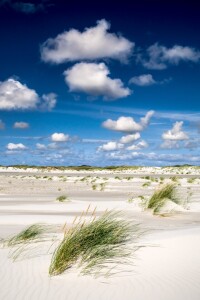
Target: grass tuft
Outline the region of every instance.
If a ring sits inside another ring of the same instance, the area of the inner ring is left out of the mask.
[[[176,186],[173,184],[168,184],[156,191],[154,193],[150,199],[147,206],[148,209],[152,209],[154,214],[158,213],[160,209],[165,203],[167,200],[168,199],[178,204],[179,202],[177,198],[175,196],[175,190]]]
[[[66,195],[63,195],[59,196],[55,199],[60,202],[65,202],[63,201],[67,200],[67,196]]]
[[[7,245],[9,246],[13,246],[25,243],[30,241],[34,241],[36,239],[44,233],[46,228],[41,224],[34,224],[30,226],[29,227],[22,231],[18,234],[9,239],[8,238]]]
[[[121,219],[119,213],[114,212],[106,212],[96,220],[94,216],[92,221],[88,223],[84,222],[80,223],[80,221],[70,230],[65,235],[59,246],[58,246],[53,255],[49,269],[50,276],[59,275],[76,264],[81,270],[81,274],[92,274],[101,275],[103,270],[108,267],[107,263],[123,263],[132,253],[127,244],[128,243],[139,237],[139,230],[138,225],[133,225],[128,221]]]
[[[53,226],[42,224],[33,224],[16,235],[10,238],[2,240],[3,246],[10,247],[11,247],[11,249],[9,255],[13,260],[14,261],[21,259],[32,257],[39,255],[40,251],[40,246],[44,245],[43,242],[48,242],[57,240],[55,234],[54,236],[50,235],[51,232],[58,229],[54,226]],[[49,252],[50,248],[47,252],[48,254]],[[43,252],[43,247],[42,250]]]

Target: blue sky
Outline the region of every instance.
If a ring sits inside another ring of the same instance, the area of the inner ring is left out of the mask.
[[[0,63],[0,145],[1,157],[0,164],[63,165],[157,165],[191,164],[200,165],[200,93],[199,89],[200,67],[200,51],[198,3],[175,1],[144,1],[129,3],[125,1],[119,5],[96,3],[66,4],[66,1],[30,1],[22,1],[2,0],[0,4],[0,36],[1,40]]]

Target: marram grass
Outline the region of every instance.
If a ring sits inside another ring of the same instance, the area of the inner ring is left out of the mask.
[[[175,190],[176,186],[173,184],[168,184],[156,191],[154,193],[150,199],[147,206],[148,209],[152,209],[154,214],[159,213],[160,208],[166,203],[167,199],[168,199],[178,204],[179,202],[175,195]]]
[[[11,248],[11,250],[9,255],[15,262],[16,260],[35,256],[37,252],[38,253],[37,249],[41,249],[40,248],[41,243],[48,241],[53,241],[55,240],[55,236],[48,235],[52,232],[51,231],[57,229],[53,226],[42,224],[33,224],[12,237],[4,240],[2,241],[3,245]]]
[[[50,277],[61,274],[68,269],[75,265],[77,265],[81,270],[81,274],[89,274],[102,275],[102,269],[104,276],[108,266],[115,264],[127,262],[133,252],[137,250],[138,247],[130,247],[130,243],[136,240],[140,234],[138,225],[134,225],[127,221],[121,218],[120,214],[115,212],[109,211],[111,212],[106,212],[96,220],[93,216],[93,220],[87,223],[84,221],[82,224],[80,221],[69,230],[65,235],[63,239],[53,254],[49,270]]]
[[[14,236],[7,240],[7,245],[9,246],[13,246],[25,243],[32,241],[33,241],[39,237],[45,232],[46,228],[41,224],[34,224],[23,230],[18,234]]]

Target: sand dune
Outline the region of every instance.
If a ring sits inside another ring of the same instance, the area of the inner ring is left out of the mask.
[[[179,196],[187,198],[187,208],[177,214],[170,215],[166,217],[153,216],[151,212],[144,210],[137,199],[141,196],[149,197],[160,183],[153,180],[149,186],[143,186],[147,179],[141,178],[149,175],[144,174],[139,177],[134,177],[134,171],[131,179],[123,179],[123,175],[114,173],[106,180],[98,179],[96,174],[87,179],[81,181],[82,177],[75,175],[69,179],[65,173],[66,178],[59,178],[60,175],[50,180],[42,178],[35,178],[33,173],[26,171],[26,177],[23,178],[24,174],[14,175],[5,170],[0,175],[0,237],[5,238],[19,231],[26,226],[38,222],[44,222],[48,224],[71,224],[75,216],[77,216],[91,204],[91,208],[97,207],[97,216],[107,209],[114,209],[123,211],[126,218],[140,224],[141,228],[148,230],[138,242],[143,247],[138,250],[133,265],[126,265],[121,267],[121,272],[107,279],[102,277],[95,279],[90,276],[80,276],[77,270],[73,269],[59,276],[51,278],[48,275],[48,271],[51,255],[43,255],[21,260],[14,263],[9,257],[9,249],[5,248],[0,249],[0,280],[1,284],[0,299],[11,300],[33,299],[88,300],[112,300],[133,299],[142,300],[146,299],[161,300],[199,300],[200,282],[200,203],[199,199],[200,191],[199,178],[190,183],[183,173],[179,180]],[[62,203],[56,201],[57,196],[66,194],[70,201]],[[91,186],[96,185],[96,190]],[[170,180],[166,178],[166,183]],[[105,186],[101,189],[104,182]]]

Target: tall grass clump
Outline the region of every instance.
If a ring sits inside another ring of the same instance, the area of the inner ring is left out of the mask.
[[[119,263],[125,263],[133,251],[130,248],[130,242],[139,237],[139,230],[138,225],[134,225],[121,218],[120,213],[112,212],[105,212],[102,216],[97,219],[93,218],[89,223],[83,222],[82,225],[80,221],[66,233],[62,241],[53,254],[49,270],[50,276],[58,275],[75,265],[81,269],[81,274],[90,274],[101,275],[107,273],[108,263],[112,265]]]
[[[178,204],[179,202],[177,198],[175,196],[175,190],[176,186],[173,184],[168,184],[156,191],[154,193],[150,199],[147,206],[148,209],[152,209],[154,214],[158,213],[160,208],[165,204],[167,200],[170,200]]]

